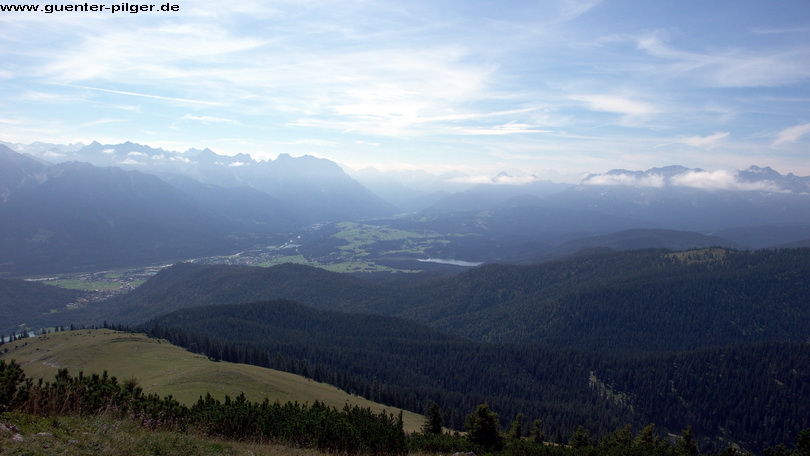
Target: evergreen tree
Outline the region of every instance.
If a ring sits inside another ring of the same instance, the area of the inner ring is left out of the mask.
[[[507,432],[507,438],[511,440],[520,440],[523,436],[522,430],[523,424],[523,414],[519,412],[514,421],[511,424],[509,429]]]
[[[436,402],[432,402],[429,406],[425,421],[422,427],[423,434],[441,434],[443,430],[443,418],[439,407]]]
[[[626,425],[626,426],[602,437],[600,441],[600,446],[615,447],[630,447],[633,442],[632,425]]]
[[[678,442],[678,448],[682,454],[691,455],[697,454],[697,445],[694,439],[691,426],[689,426],[683,430],[681,434],[681,438]]]
[[[784,444],[780,444],[773,448],[767,448],[763,451],[764,456],[793,456],[791,451],[787,449],[787,448]]]
[[[544,430],[543,421],[539,419],[533,421],[532,426],[532,432],[531,436],[533,441],[536,443],[543,443],[546,437]]]
[[[797,450],[796,453],[800,456],[810,456],[810,429],[803,429],[799,434],[797,438],[797,442],[796,446]]]
[[[653,446],[658,444],[660,440],[660,436],[655,433],[655,423],[651,423],[646,426],[638,433],[633,441],[633,446]]]
[[[590,433],[587,429],[580,425],[577,429],[571,436],[568,443],[570,447],[575,449],[584,448],[592,445]]]
[[[4,360],[0,360],[0,412],[4,411],[16,400],[22,395],[20,388],[26,377],[19,364],[12,360],[8,364]]]
[[[468,438],[473,442],[488,450],[500,450],[503,446],[502,437],[499,430],[498,419],[498,415],[490,410],[489,406],[485,404],[480,404],[475,411],[468,416],[466,426],[468,434]]]

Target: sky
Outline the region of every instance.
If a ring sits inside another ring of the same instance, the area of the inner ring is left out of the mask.
[[[241,1],[173,0],[176,12],[79,11],[44,13],[46,3],[39,3],[40,12],[0,11],[0,141],[27,143],[38,141],[62,144],[97,141],[110,145],[130,141],[175,151],[208,148],[226,156],[245,152],[262,161],[282,154],[322,156],[352,169],[460,171],[476,177],[506,171],[514,175],[575,175],[618,168],[639,170],[675,164],[702,169],[746,169],[749,165],[770,166],[785,174],[810,175],[810,2],[803,0],[638,1],[634,0],[441,1],[247,0]],[[0,0],[0,5],[25,4],[19,1]],[[92,0],[89,5],[122,5]]]

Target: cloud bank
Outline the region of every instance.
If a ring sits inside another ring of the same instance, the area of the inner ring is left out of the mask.
[[[581,183],[585,185],[618,186],[645,187],[651,188],[682,187],[713,191],[721,190],[736,191],[758,191],[782,193],[790,191],[771,180],[746,180],[741,177],[740,171],[721,170],[707,171],[699,170],[685,170],[672,174],[654,171],[638,172],[632,172],[614,171],[607,174],[594,175],[586,177]]]

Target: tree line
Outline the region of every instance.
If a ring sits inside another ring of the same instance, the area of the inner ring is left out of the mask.
[[[579,426],[563,445],[547,443],[542,420],[534,420],[526,433],[522,415],[518,414],[505,431],[501,427],[498,415],[486,404],[479,404],[466,418],[466,435],[445,431],[443,414],[435,401],[429,405],[421,432],[408,435],[403,430],[402,416],[346,405],[341,411],[316,401],[312,404],[251,402],[242,394],[233,399],[228,396],[222,401],[212,398],[209,393],[190,408],[180,404],[170,396],[144,395],[134,378],[119,383],[116,378],[101,374],[71,376],[66,369],[60,369],[52,382],[35,381],[26,377],[18,363],[0,360],[0,413],[12,410],[35,415],[48,416],[113,414],[131,418],[152,429],[168,429],[177,432],[197,431],[229,439],[262,442],[280,442],[299,447],[316,448],[327,452],[343,454],[404,454],[412,451],[425,452],[471,451],[509,456],[643,456],[679,456],[710,455],[733,456],[743,454],[731,446],[718,453],[699,453],[691,428],[685,428],[677,438],[662,438],[651,423],[634,434],[630,425],[624,426],[595,441],[585,427]],[[810,456],[810,428],[798,434],[794,450],[782,445],[764,450],[764,456]]]
[[[121,383],[114,377],[101,374],[71,376],[67,369],[60,369],[52,382],[34,381],[25,375],[17,362],[0,360],[0,413],[11,410],[34,415],[47,416],[111,414],[132,419],[152,429],[166,429],[178,432],[197,431],[229,439],[282,443],[344,454],[403,454],[407,449],[401,414],[397,416],[349,405],[340,410],[325,405],[317,401],[311,405],[295,403],[271,403],[266,399],[258,404],[248,401],[242,393],[233,400],[227,395],[223,402],[213,398],[208,394],[191,407],[181,404],[170,396],[161,397],[156,394],[144,394],[134,378]]]

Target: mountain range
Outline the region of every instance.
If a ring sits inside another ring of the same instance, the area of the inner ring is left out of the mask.
[[[0,208],[0,254],[3,269],[17,272],[42,271],[44,267],[50,270],[83,270],[104,268],[124,263],[135,264],[170,258],[179,259],[234,248],[238,243],[228,237],[233,228],[226,219],[195,204],[191,197],[152,175],[108,167],[98,167],[85,163],[69,162],[48,166],[6,150],[0,150],[0,169],[9,170],[9,163],[19,163],[15,179],[3,184],[5,199]]]
[[[350,177],[334,162],[309,156],[294,158],[286,154],[280,155],[276,160],[256,161],[246,154],[231,156],[219,155],[209,149],[191,149],[183,153],[174,152],[130,142],[112,145],[104,145],[94,142],[81,148],[42,144],[21,148],[32,151],[38,158],[60,162],[67,161],[87,162],[97,166],[110,166],[160,175],[177,174],[192,178],[202,183],[226,188],[237,187],[251,187],[282,201],[307,223],[329,220],[335,221],[390,214],[392,207]]]
[[[129,142],[109,146],[94,142],[88,145],[0,144],[0,273],[19,275],[172,261],[208,255],[225,255],[256,246],[283,244],[309,225],[354,220],[445,237],[445,243],[425,252],[432,257],[481,262],[533,262],[573,253],[582,248],[696,247],[713,245],[740,248],[758,248],[805,244],[810,238],[810,178],[753,166],[741,171],[707,171],[674,166],[638,171],[618,170],[588,175],[577,185],[498,174],[488,183],[463,187],[459,175],[433,176],[416,172],[382,173],[369,170],[360,174],[386,201],[331,161],[310,156],[294,157],[283,154],[274,160],[258,161],[247,155],[223,156],[208,149],[174,152]]]

